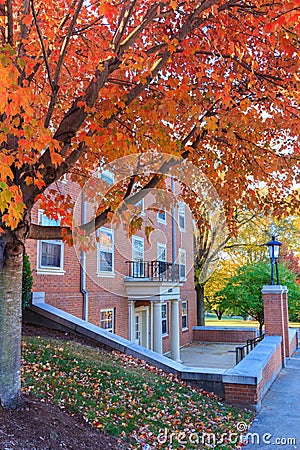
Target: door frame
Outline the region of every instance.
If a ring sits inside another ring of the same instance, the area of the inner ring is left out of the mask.
[[[136,314],[141,314],[142,320],[142,346],[149,349],[150,347],[150,338],[149,333],[150,329],[149,325],[150,319],[149,310],[149,306],[141,306],[134,309],[134,319],[135,321]],[[145,313],[144,315],[141,313]],[[144,316],[144,321],[143,319]]]

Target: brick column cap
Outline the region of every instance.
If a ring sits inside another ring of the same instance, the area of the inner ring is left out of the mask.
[[[262,294],[278,294],[287,293],[288,291],[288,290],[286,286],[278,285],[265,285],[262,290]]]

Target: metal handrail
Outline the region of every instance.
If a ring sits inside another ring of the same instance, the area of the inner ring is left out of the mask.
[[[128,277],[133,278],[138,278],[155,280],[162,281],[171,281],[176,282],[180,281],[179,270],[179,265],[169,262],[153,260],[155,261],[146,261],[138,260],[136,261],[126,261],[128,269]]]
[[[246,344],[242,346],[238,346],[235,348],[236,356],[236,364],[237,364],[249,354],[251,350],[253,350],[258,343],[263,339],[265,335],[263,334],[258,337],[251,339],[247,339],[247,343]]]

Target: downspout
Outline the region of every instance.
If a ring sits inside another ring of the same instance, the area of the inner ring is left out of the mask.
[[[81,249],[80,258],[80,292],[82,293],[83,297],[82,319],[86,321],[88,321],[88,292],[86,288],[86,254],[87,253],[82,250]],[[81,198],[81,222],[82,224],[86,223],[86,203],[84,198],[84,194],[82,191]]]

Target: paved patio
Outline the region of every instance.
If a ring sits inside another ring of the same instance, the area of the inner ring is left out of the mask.
[[[235,347],[241,345],[240,343],[218,343],[205,342],[201,343],[195,344],[182,348],[180,351],[180,355],[182,363],[187,366],[194,367],[213,368],[228,369],[234,367],[236,364]]]

